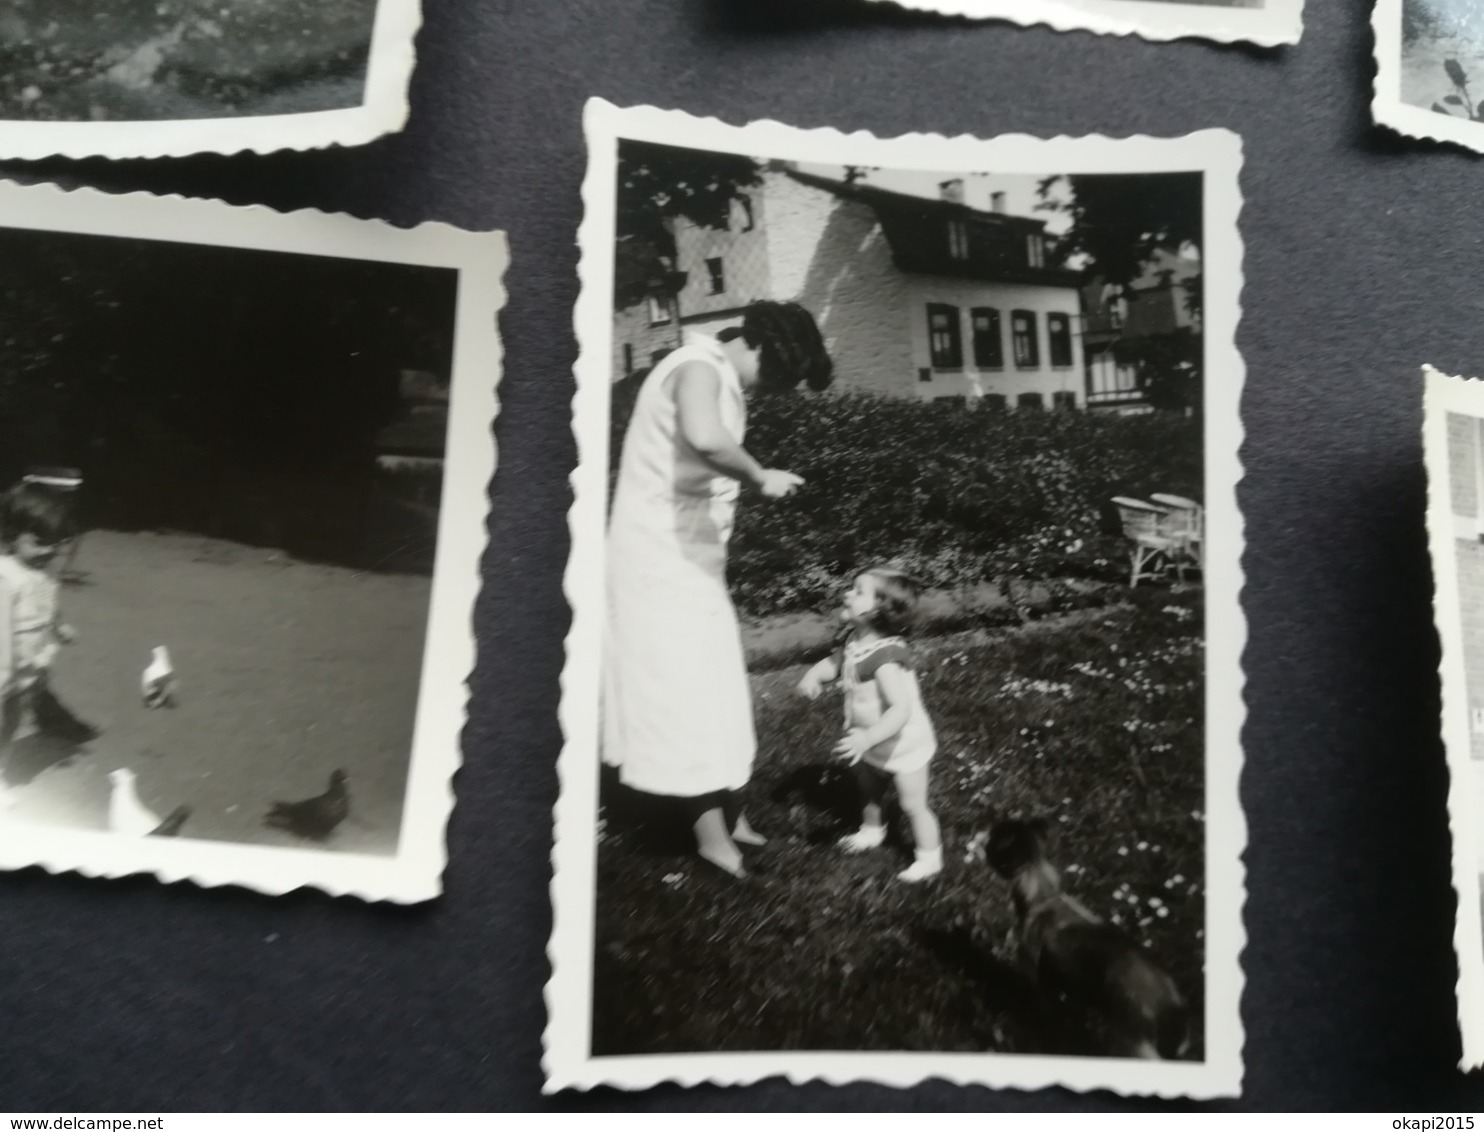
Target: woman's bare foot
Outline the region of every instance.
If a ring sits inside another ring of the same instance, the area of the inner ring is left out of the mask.
[[[727,831],[721,808],[717,807],[704,812],[694,823],[698,854],[704,860],[736,878],[745,878],[746,872],[741,853]]]
[[[752,846],[761,846],[767,844],[768,839],[753,829],[748,822],[745,815],[740,815],[732,833],[732,838],[737,844]]]
[[[699,851],[699,855],[704,861],[739,880],[746,880],[749,875],[739,851],[734,861],[714,856],[703,849]]]

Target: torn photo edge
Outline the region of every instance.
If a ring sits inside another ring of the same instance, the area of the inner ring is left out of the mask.
[[[1261,7],[1231,7],[1223,5],[1183,3],[1176,0],[1038,0],[1030,6],[1018,0],[870,0],[910,9],[966,18],[1003,20],[1026,26],[1045,25],[1059,31],[1081,30],[1101,34],[1140,36],[1153,42],[1195,37],[1223,43],[1246,42],[1269,48],[1297,43],[1301,37],[1303,0],[1266,0]]]
[[[410,228],[310,210],[282,213],[263,207],[137,193],[122,195],[0,182],[0,223],[6,228],[149,240],[457,270],[448,428],[436,547],[398,852],[389,857],[170,838],[125,838],[114,834],[17,823],[0,827],[0,869],[35,867],[112,878],[147,873],[166,883],[188,880],[202,886],[237,885],[276,896],[305,886],[369,901],[420,902],[440,896],[447,857],[446,831],[454,800],[452,780],[461,763],[461,735],[476,652],[472,621],[486,545],[487,492],[497,464],[492,431],[503,357],[497,319],[504,304],[508,245],[503,231],[470,232],[434,222]]]
[[[1460,518],[1453,513],[1449,421],[1450,413],[1473,419],[1476,429],[1484,427],[1484,381],[1447,375],[1429,366],[1423,366],[1423,444],[1427,478],[1427,531],[1434,583],[1434,620],[1440,643],[1441,729],[1449,775],[1448,808],[1452,850],[1453,882],[1457,897],[1454,942],[1458,962],[1457,1007],[1462,1046],[1461,1068],[1467,1070],[1484,1065],[1484,929],[1481,925],[1480,872],[1476,778],[1484,768],[1475,765],[1471,750],[1471,705],[1465,662],[1465,647],[1457,552]],[[1480,538],[1479,518],[1470,519],[1469,536]]]
[[[203,153],[230,155],[246,151],[262,154],[278,151],[361,145],[404,128],[409,112],[408,91],[415,64],[415,38],[421,24],[421,0],[378,0],[367,63],[363,102],[358,106],[280,115],[161,120],[105,121],[26,121],[0,118],[0,160],[34,160],[56,156],[69,158],[100,157],[112,159],[174,157]]]
[[[827,128],[800,129],[767,120],[741,126],[650,107],[624,108],[593,98],[584,111],[589,163],[583,187],[584,216],[579,231],[581,288],[573,319],[579,346],[572,424],[579,454],[569,526],[573,546],[564,581],[574,618],[567,639],[559,716],[565,740],[558,764],[560,795],[554,811],[551,962],[543,1062],[546,1092],[607,1086],[636,1089],[664,1082],[743,1084],[781,1075],[791,1081],[868,1081],[905,1087],[933,1078],[992,1087],[1106,1089],[1128,1094],[1199,1097],[1236,1096],[1241,1088],[1243,1033],[1241,1013],[1246,826],[1238,791],[1242,760],[1244,618],[1241,610],[1243,527],[1237,500],[1242,434],[1239,406],[1245,371],[1234,341],[1240,312],[1242,246],[1239,233],[1241,140],[1228,130],[1207,130],[1177,138],[1004,136],[989,140],[917,134],[888,139]],[[599,707],[603,621],[617,153],[621,138],[759,157],[924,170],[983,169],[1025,174],[1203,172],[1205,263],[1221,265],[1205,281],[1205,482],[1210,535],[1207,563],[1206,771],[1207,831],[1206,1062],[1130,1062],[1121,1059],[950,1053],[830,1053],[801,1051],[593,1057],[591,1045],[599,763]]]
[[[1376,70],[1371,108],[1374,122],[1403,135],[1420,139],[1453,143],[1474,151],[1484,153],[1484,121],[1476,121],[1404,102],[1402,98],[1402,37],[1403,0],[1375,0],[1372,21]]]

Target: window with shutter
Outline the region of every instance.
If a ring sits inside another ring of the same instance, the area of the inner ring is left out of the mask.
[[[931,364],[935,368],[961,368],[963,364],[959,310],[956,306],[945,304],[927,304],[927,310]]]

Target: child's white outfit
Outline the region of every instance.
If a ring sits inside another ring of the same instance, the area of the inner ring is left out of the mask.
[[[880,720],[886,709],[875,674],[883,664],[896,663],[906,671],[910,688],[907,718],[900,732],[869,749],[863,760],[880,770],[895,774],[917,771],[928,765],[937,749],[935,732],[923,704],[916,674],[916,663],[909,645],[902,637],[893,636],[866,641],[848,640],[842,649],[839,665],[844,693],[845,730],[870,728]]]
[[[0,668],[7,678],[0,685],[0,694],[9,695],[32,688],[41,681],[50,668],[61,643],[58,581],[48,573],[25,565],[12,555],[0,555],[0,597],[8,598],[10,630],[8,636],[9,664]]]
[[[11,555],[0,555],[0,756],[4,756],[7,745],[33,734],[37,728],[35,699],[61,643],[58,592],[58,582],[46,573],[27,566]],[[0,812],[10,807],[12,801],[4,779],[0,777]]]
[[[936,735],[922,701],[912,649],[902,637],[885,637],[866,641],[847,639],[836,661],[844,691],[845,731],[873,727],[887,710],[876,675],[883,665],[894,662],[904,670],[907,678],[908,697],[906,720],[898,733],[864,752],[863,762],[877,770],[894,775],[923,771],[937,751]],[[898,875],[900,879],[911,883],[930,879],[943,870],[941,845],[932,849],[916,848],[914,863]],[[880,846],[886,838],[883,825],[864,825],[858,830],[842,839],[840,846],[849,852],[860,852]]]

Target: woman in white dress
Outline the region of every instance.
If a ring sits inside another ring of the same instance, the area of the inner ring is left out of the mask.
[[[607,618],[604,661],[603,760],[620,769],[621,782],[644,793],[684,799],[701,857],[737,878],[747,875],[738,845],[763,843],[746,822],[737,794],[749,781],[756,746],[751,699],[737,618],[726,583],[727,548],[740,489],[745,484],[769,500],[786,498],[804,482],[792,472],[764,467],[743,448],[748,391],[791,391],[801,380],[817,390],[830,384],[832,367],[813,316],[795,303],[758,302],[745,309],[742,324],[711,337],[694,333],[645,378],[626,433],[609,523],[607,546]]]

